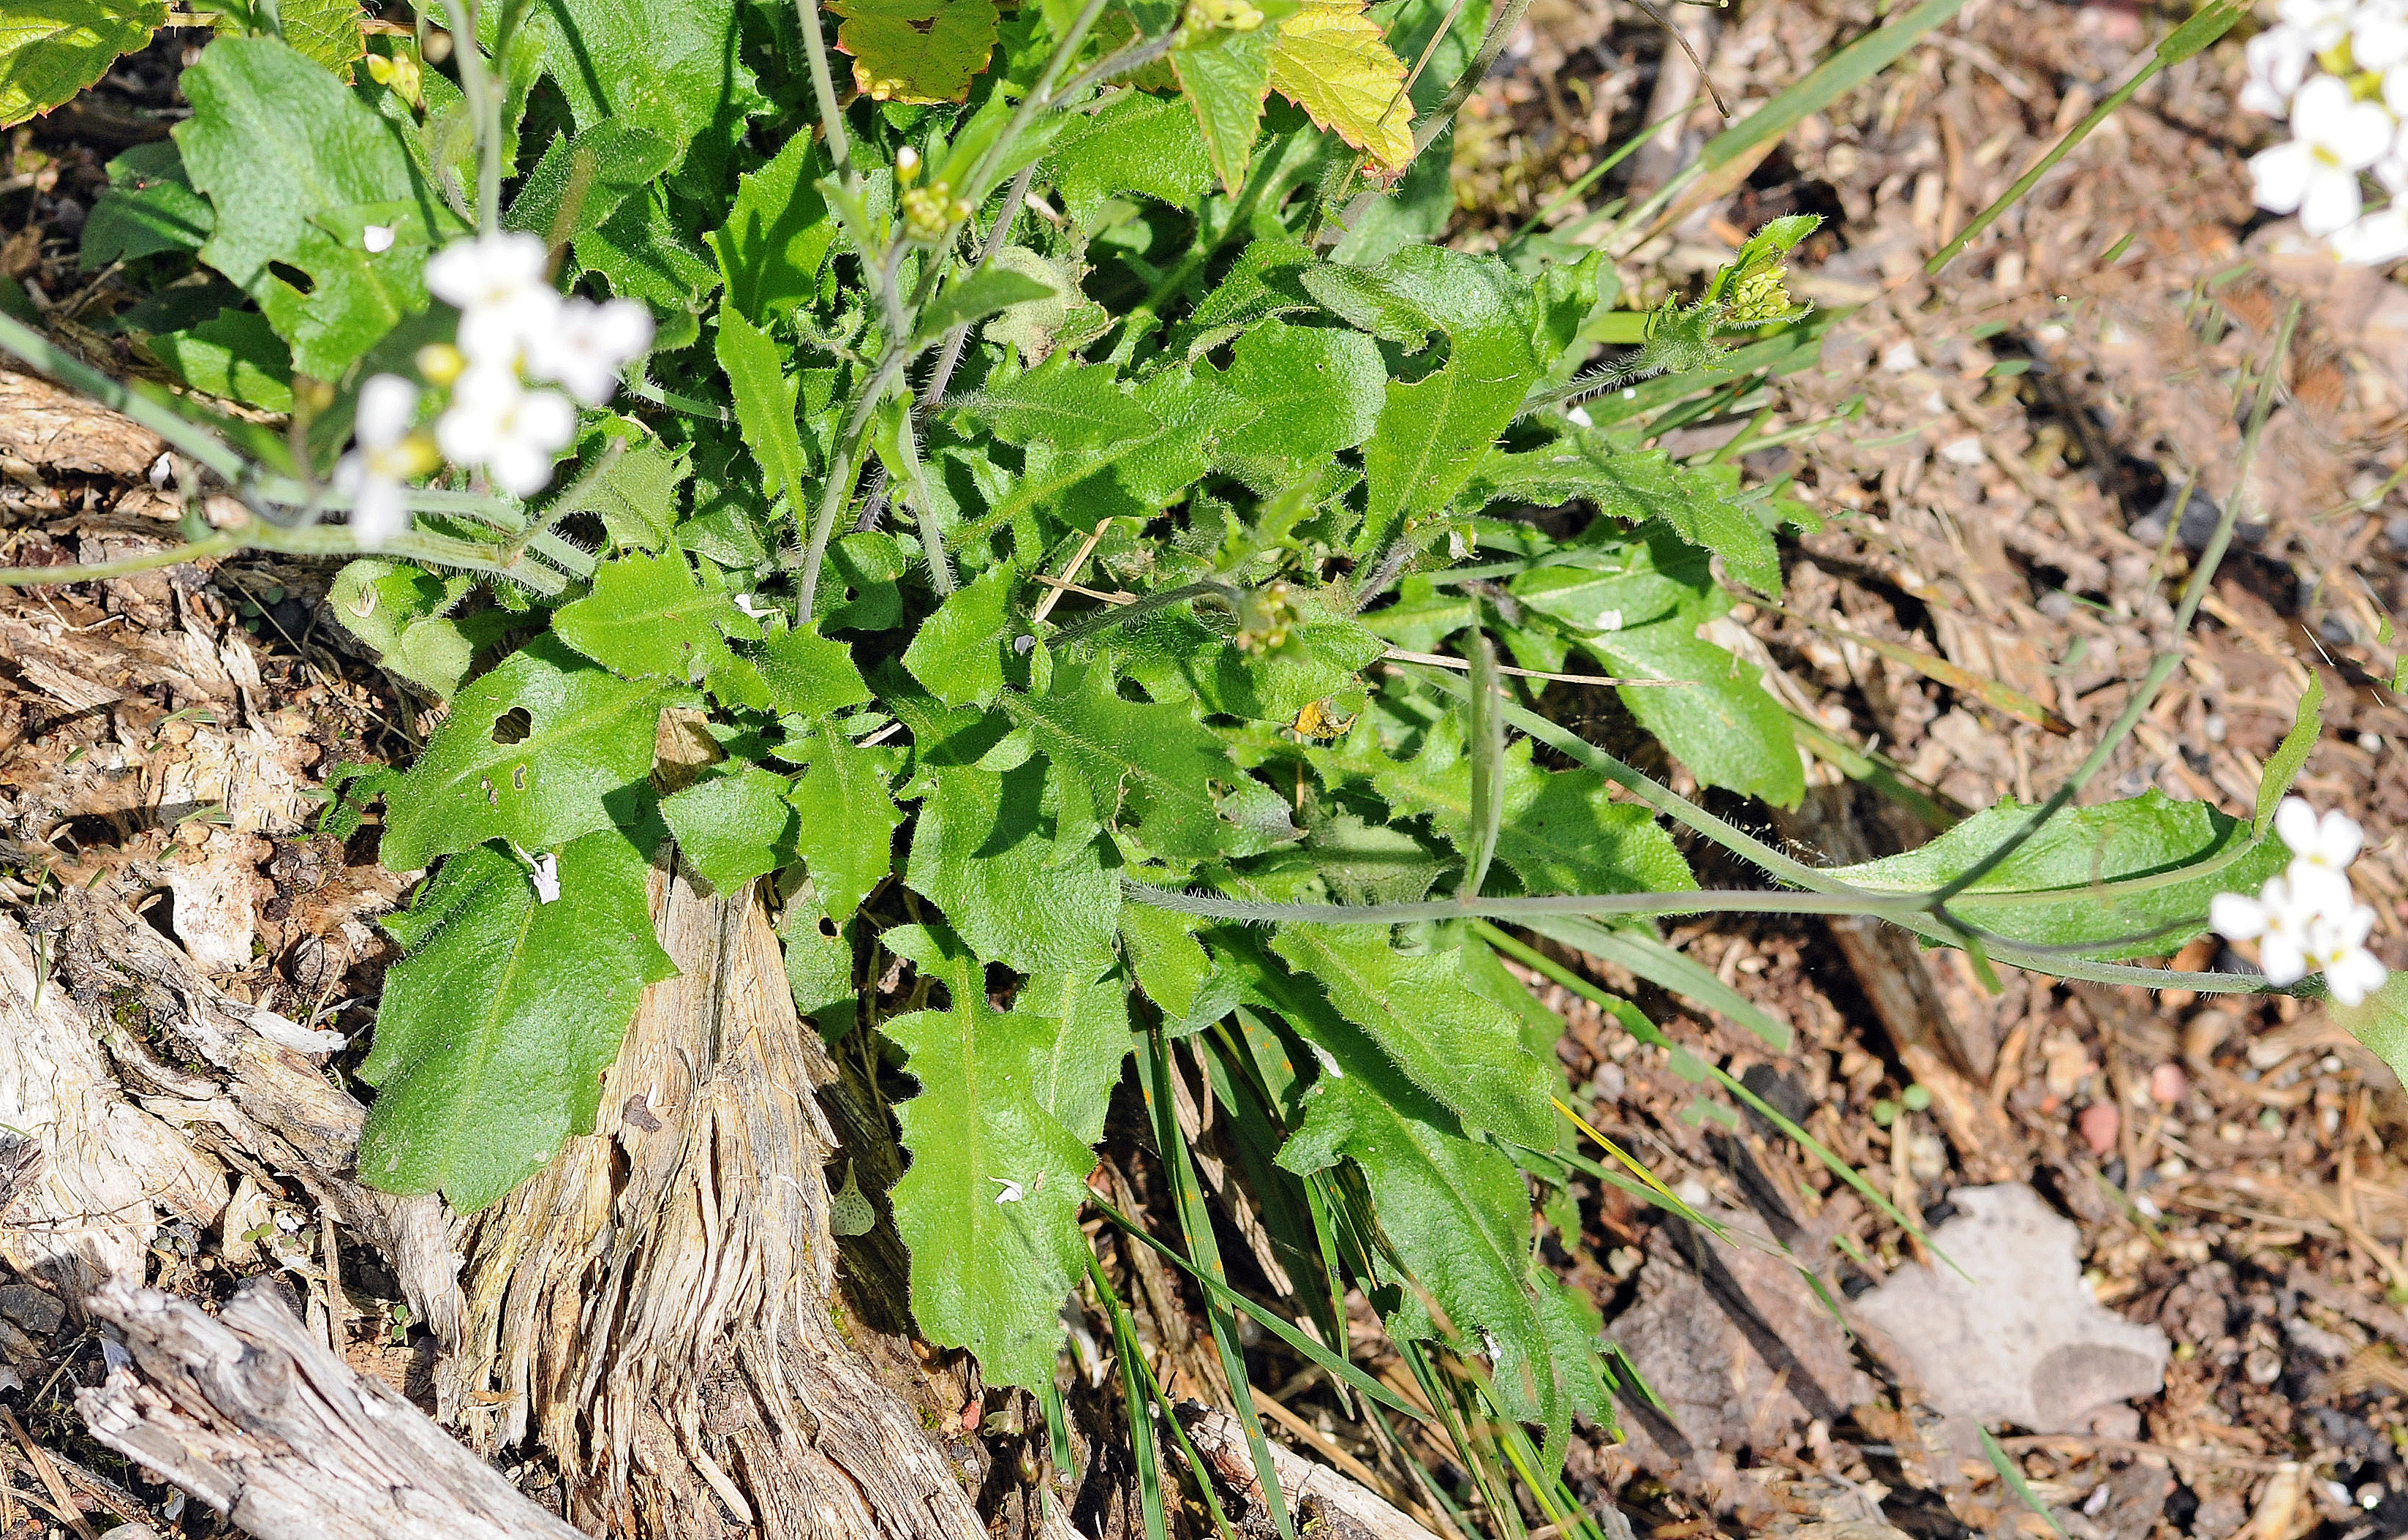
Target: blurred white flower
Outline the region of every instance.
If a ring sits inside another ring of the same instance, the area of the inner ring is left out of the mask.
[[[2332,999],[2344,1005],[2356,1005],[2385,981],[2386,970],[2365,945],[2377,914],[2371,907],[2358,902],[2347,871],[2364,845],[2364,830],[2356,821],[2336,810],[2319,815],[2304,799],[2287,797],[2276,812],[2276,831],[2292,856],[2285,874],[2267,880],[2257,899],[2229,892],[2214,898],[2209,916],[2214,928],[2229,939],[2258,943],[2261,970],[2270,984],[2285,986],[2321,971]]]
[[[2336,808],[2319,815],[2302,797],[2286,797],[2278,808],[2274,821],[2275,831],[2293,856],[2292,877],[2296,885],[2301,867],[2319,868],[2337,875],[2346,871],[2364,846],[2363,827]]]
[[[2391,145],[2398,130],[2390,114],[2380,104],[2356,100],[2344,81],[2321,74],[2300,88],[2291,108],[2292,141],[2263,151],[2249,161],[2258,205],[2276,213],[2299,212],[2303,230],[2314,237],[2328,237],[2357,220],[2362,209],[2358,173],[2372,166]]]
[[[547,254],[541,239],[524,232],[504,232],[454,241],[426,262],[425,281],[434,295],[465,311],[509,307],[531,289],[550,290],[546,279]]]
[[[556,382],[588,406],[603,407],[616,392],[623,369],[650,345],[655,328],[650,309],[640,302],[622,298],[597,304],[579,297],[563,301],[547,324],[525,337],[526,370],[535,379]]]
[[[2408,256],[2408,215],[2396,207],[2365,214],[2329,237],[2336,256],[2344,264],[2366,266],[2384,266]]]
[[[2286,117],[2315,52],[2304,28],[2280,23],[2251,38],[2244,48],[2248,75],[2238,100],[2243,108],[2271,117]]]
[[[445,455],[459,465],[483,468],[496,486],[518,497],[532,496],[550,481],[555,458],[575,437],[577,410],[566,396],[548,389],[529,390],[510,367],[480,363],[466,371],[454,384],[451,405],[437,423],[437,439]]]
[[[407,480],[428,469],[423,441],[415,441],[410,431],[420,396],[419,387],[397,375],[382,374],[370,378],[362,388],[354,418],[355,448],[338,462],[334,477],[335,486],[353,499],[349,524],[363,548],[377,549],[407,530],[411,520],[404,502]]]
[[[2336,47],[2347,37],[2359,7],[2359,0],[2278,0],[2277,12],[2281,22],[2302,31],[2309,38],[2314,50],[2320,53]]]
[[[2270,983],[2279,987],[2299,982],[2309,971],[2306,949],[2308,926],[2317,915],[2313,905],[2301,905],[2283,877],[2269,878],[2257,900],[2236,893],[2218,894],[2211,903],[2210,919],[2213,928],[2231,941],[2256,941],[2259,946],[2261,971]]]
[[[2322,971],[2332,999],[2344,1006],[2356,1006],[2383,985],[2388,973],[2385,967],[2364,944],[2377,917],[2371,906],[2353,905],[2344,914],[2317,915],[2307,928],[2304,949],[2308,966]]]
[[[2408,9],[2396,6],[2368,4],[2361,7],[2352,25],[2350,36],[2351,61],[2356,69],[2384,72],[2408,60]]]
[[[512,368],[519,367],[531,352],[557,332],[565,303],[561,295],[540,283],[516,292],[507,302],[464,309],[456,336],[457,350],[469,363]]]

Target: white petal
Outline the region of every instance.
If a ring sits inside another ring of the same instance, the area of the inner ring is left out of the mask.
[[[494,484],[515,497],[525,498],[541,490],[551,481],[553,460],[552,455],[520,439],[512,439],[496,444],[484,462]]]
[[[395,231],[394,226],[388,225],[368,224],[364,227],[362,240],[364,248],[370,253],[381,253],[392,249],[395,241]]]
[[[2385,105],[2396,115],[2408,119],[2408,62],[2394,66],[2384,73],[2383,94]]]
[[[2355,171],[2370,167],[2388,151],[2396,137],[2397,126],[2392,115],[2381,104],[2370,101],[2353,101],[2339,123],[2337,137],[2327,145],[2344,168]]]
[[[2315,842],[2317,831],[2317,816],[2312,805],[2299,796],[2285,797],[2278,807],[2274,821],[2275,833],[2295,856],[2307,856]]]
[[[561,895],[556,856],[549,851],[535,857],[530,876],[540,904],[548,904],[557,900]]]
[[[547,453],[566,448],[576,436],[577,408],[567,397],[555,391],[538,390],[525,393],[518,410],[517,427],[521,439]]]
[[[526,289],[544,287],[548,255],[542,240],[524,232],[505,232],[456,241],[429,260],[424,273],[428,288],[438,297],[463,309],[499,303]]]
[[[360,479],[347,524],[362,549],[373,550],[381,548],[408,529],[412,518],[404,503],[405,488],[396,481],[370,476]]]
[[[2289,122],[2296,139],[2313,145],[2327,145],[2343,134],[2354,102],[2347,84],[2333,76],[2320,74],[2300,86],[2293,103]]]
[[[2354,950],[2325,971],[2326,983],[2333,1000],[2344,1006],[2356,1006],[2362,1003],[2366,998],[2381,988],[2387,978],[2387,971],[2372,953],[2362,948]]]
[[[2258,900],[2237,893],[2220,893],[2211,902],[2210,918],[2214,930],[2230,940],[2241,941],[2256,940],[2268,930],[2268,915],[2266,906]]]
[[[418,404],[421,390],[412,381],[394,374],[380,374],[371,377],[362,387],[354,418],[354,434],[364,448],[390,449],[407,436]]]
[[[2286,871],[2287,901],[2283,924],[2276,928],[2301,934],[2315,922],[2347,915],[2356,902],[2348,877],[2335,868],[2297,856]]]
[[[2315,237],[2329,237],[2358,219],[2362,209],[2361,191],[2356,173],[2320,165],[2312,169],[2299,208],[2301,228]]]
[[[2363,827],[2339,809],[2327,811],[2319,823],[2319,847],[2325,862],[2338,869],[2347,868],[2363,848],[2364,835]]]
[[[2396,15],[2384,15],[2369,7],[2358,18],[2351,36],[2351,59],[2359,68],[2381,72],[2408,60],[2408,20]]]
[[[2276,213],[2287,214],[2298,210],[2315,166],[2311,148],[2295,140],[2272,147],[2252,157],[2247,164],[2253,179],[2254,197],[2258,206]]]
[[[2408,215],[2392,209],[2361,217],[2329,237],[2336,256],[2344,264],[2363,266],[2385,266],[2408,256]],[[2402,191],[2408,191],[2408,162],[2402,162]]]
[[[2270,932],[2262,941],[2260,948],[2261,970],[2268,982],[2277,986],[2287,986],[2304,978],[2309,971],[2306,955],[2300,944],[2288,936]]]

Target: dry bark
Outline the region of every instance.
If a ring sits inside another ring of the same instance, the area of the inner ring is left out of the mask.
[[[265,1166],[297,1179],[319,1203],[386,1257],[416,1314],[448,1351],[460,1342],[462,1306],[447,1223],[439,1201],[431,1196],[400,1197],[368,1188],[350,1177],[366,1110],[314,1069],[311,1058],[264,1035],[290,1029],[218,990],[187,956],[122,906],[90,895],[71,893],[36,913],[37,922],[57,930],[60,973],[75,999],[139,1005],[152,1029],[164,1035],[183,1063],[170,1063],[111,1015],[79,1013],[75,1029],[107,1046],[121,1083],[141,1093],[141,1105],[195,1132],[204,1143],[222,1139]]]
[[[681,974],[648,992],[606,1085],[594,1134],[573,1141],[544,1171],[476,1223],[468,1245],[469,1343],[446,1371],[461,1402],[490,1412],[468,1432],[489,1450],[534,1433],[562,1463],[571,1518],[589,1529],[661,1537],[972,1537],[985,1533],[943,1449],[852,1339],[867,1333],[857,1317],[839,1328],[825,1164],[836,1144],[813,1094],[837,1073],[816,1034],[796,1017],[775,936],[755,896],[705,897],[683,877],[653,873],[655,928]]]
[[[162,439],[121,415],[33,376],[0,370],[0,460],[14,460],[23,467],[139,480],[166,448]]]
[[[261,1540],[582,1540],[580,1532],[531,1502],[389,1386],[356,1374],[308,1332],[264,1283],[246,1284],[216,1317],[185,1300],[118,1280],[105,1285],[87,1301],[91,1311],[121,1332],[132,1363],[113,1369],[103,1385],[78,1392],[77,1407],[96,1438],[217,1509]]]

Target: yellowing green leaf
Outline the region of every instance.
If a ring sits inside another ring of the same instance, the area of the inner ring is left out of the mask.
[[[971,79],[984,68],[996,37],[998,15],[994,0],[834,0],[830,7],[844,19],[838,34],[838,48],[854,58],[854,74],[860,92],[875,100],[911,103],[960,102],[967,99]]]
[[[281,0],[277,15],[280,33],[288,45],[348,82],[353,78],[352,65],[366,54],[359,0]]]
[[[1412,158],[1412,105],[1400,90],[1407,66],[1388,47],[1380,28],[1358,0],[1304,0],[1300,9],[1280,24],[1270,57],[1270,85],[1308,112],[1314,122],[1365,152],[1375,168],[1385,175],[1398,174]]]
[[[1198,123],[1209,156],[1226,190],[1235,197],[1244,181],[1270,77],[1269,41],[1261,31],[1208,33],[1205,40],[1173,50],[1169,60]]]
[[[10,0],[5,14],[0,14],[0,127],[9,126],[56,107],[98,79],[120,56],[143,46],[165,18],[165,0]]]

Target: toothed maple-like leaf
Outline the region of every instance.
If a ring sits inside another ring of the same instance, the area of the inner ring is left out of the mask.
[[[824,731],[812,746],[810,769],[789,795],[800,819],[796,841],[825,915],[838,925],[844,923],[892,869],[892,836],[904,818],[888,789],[897,757],[891,749],[859,746],[831,728]]]
[[[1280,23],[1270,54],[1269,85],[1306,110],[1315,122],[1364,153],[1383,175],[1395,176],[1412,159],[1412,104],[1401,89],[1407,66],[1388,47],[1379,24],[1368,15],[1362,0],[1302,0],[1301,8]]]
[[[760,629],[716,580],[698,581],[683,552],[672,551],[657,555],[632,554],[601,563],[595,570],[590,594],[562,608],[553,618],[553,632],[585,655],[624,676],[697,681],[727,655],[727,637],[757,638]]]
[[[554,1155],[567,1137],[591,1130],[603,1079],[646,986],[676,971],[656,942],[647,898],[648,860],[615,828],[571,840],[556,853],[557,899],[545,902],[524,863],[492,845],[479,845],[449,860],[410,908],[384,922],[408,955],[386,972],[373,1048],[357,1072],[380,1091],[368,1114],[357,1159],[358,1173],[370,1186],[402,1194],[441,1191],[463,1212],[494,1203]]]
[[[1202,725],[1189,702],[1142,703],[1120,698],[1107,669],[1065,663],[1058,668],[1045,695],[1007,694],[1003,704],[1066,779],[1066,790],[1083,794],[1097,824],[1122,827],[1152,854],[1170,860],[1190,861],[1258,853],[1296,835],[1281,797],[1238,769],[1221,740]]]
[[[1029,1387],[1050,1382],[1062,1332],[1058,1310],[1083,1266],[1084,1240],[1076,1222],[1093,1154],[1061,1112],[1088,1122],[1102,1055],[1061,1057],[1064,1021],[1032,1007],[999,1013],[988,1003],[982,969],[967,945],[942,928],[903,925],[885,931],[883,944],[946,987],[949,1004],[884,1020],[880,1030],[906,1054],[905,1067],[923,1088],[895,1110],[912,1161],[891,1193],[897,1231],[910,1254],[910,1295],[914,1319],[929,1339],[972,1350],[989,1382]]]
[[[854,57],[854,74],[859,90],[873,100],[927,104],[966,101],[972,79],[984,68],[997,36],[998,11],[993,0],[831,0],[830,8],[844,20],[838,33],[838,49]]]
[[[1197,120],[1209,156],[1226,193],[1237,196],[1244,181],[1271,77],[1272,39],[1263,30],[1248,32],[1214,31],[1171,51],[1170,62]]]

